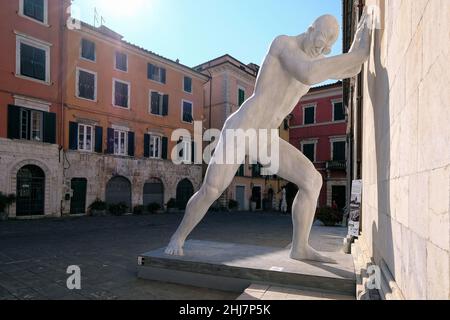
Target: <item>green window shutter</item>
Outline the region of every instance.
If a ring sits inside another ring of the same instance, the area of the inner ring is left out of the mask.
[[[8,139],[20,139],[20,124],[21,108],[13,105],[9,105],[8,108],[8,129],[7,131]]]
[[[102,153],[103,151],[103,128],[101,127],[96,126],[95,129],[95,152],[98,153]]]
[[[135,133],[133,132],[128,132],[128,156],[133,157],[134,157],[135,153]]]
[[[144,156],[145,158],[149,158],[150,156],[150,135],[148,134],[144,134]]]
[[[56,114],[54,113],[43,112],[43,142],[53,144],[57,143],[56,142]]]
[[[163,137],[162,140],[162,159],[168,159],[168,139],[167,137]]]
[[[160,69],[161,75],[161,81],[164,85],[166,82],[166,70],[163,68]]]
[[[169,103],[169,95],[164,95],[163,98],[163,114],[161,115],[166,116],[168,115]]]
[[[70,122],[69,125],[69,149],[72,150],[78,150],[78,123],[74,122]]]

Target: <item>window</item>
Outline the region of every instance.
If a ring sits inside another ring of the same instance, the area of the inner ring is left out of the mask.
[[[192,143],[190,138],[182,137],[178,142],[177,147],[178,152],[179,160],[184,163],[189,163],[191,160],[192,147]]]
[[[154,135],[150,135],[150,139],[149,156],[150,158],[159,159],[162,157],[162,152],[161,154],[162,146],[162,140],[161,136]]]
[[[152,80],[165,84],[166,82],[166,71],[164,68],[158,67],[154,65],[149,63],[148,66],[148,79]]]
[[[188,93],[192,93],[192,78],[188,77],[185,76],[184,79],[184,92]]]
[[[48,24],[48,5],[47,0],[20,0],[20,14],[28,18],[35,20],[44,24]]]
[[[333,104],[333,121],[343,121],[347,118],[346,117],[344,109],[343,104],[342,102],[336,102],[334,103]]]
[[[332,143],[332,160],[335,161],[345,161],[346,159],[346,141],[335,141],[333,142]]]
[[[32,111],[30,112],[31,116],[31,140],[40,141],[44,140],[43,139],[42,134],[43,119],[42,121],[42,112],[36,111]]]
[[[154,115],[167,116],[168,114],[168,109],[169,97],[168,95],[164,95],[157,92],[152,91],[150,94],[150,113]]]
[[[126,131],[114,130],[114,154],[117,155],[126,156],[127,154],[127,139],[128,139]]]
[[[187,101],[182,100],[182,120],[183,122],[192,123],[193,121],[193,112],[192,103]]]
[[[79,98],[91,100],[95,101],[97,98],[97,73],[88,71],[77,68],[77,97]]]
[[[53,144],[56,144],[56,114],[39,110],[12,105],[8,105],[8,110],[7,135],[8,139],[19,139],[35,141]]]
[[[17,36],[16,43],[16,75],[25,77],[48,83],[50,82],[50,47],[42,42],[30,39],[23,36]]]
[[[78,133],[78,150],[83,151],[92,152],[93,150],[93,127],[89,125],[79,124]]]
[[[96,62],[96,50],[95,43],[86,39],[82,39],[81,47],[82,45],[81,52],[81,57],[88,60]]]
[[[252,177],[257,178],[255,177],[260,177],[261,175],[262,165],[259,163],[255,164],[253,164],[252,167]]]
[[[239,88],[238,93],[238,105],[239,107],[242,106],[242,105],[245,101],[245,90],[241,88]]]
[[[315,107],[313,106],[309,107],[305,107],[304,110],[304,125],[314,124],[315,122]]]
[[[315,162],[315,143],[303,143],[302,146],[302,151],[305,156],[312,162]]]
[[[129,103],[130,101],[130,86],[128,83],[120,81],[115,79],[114,81],[113,79],[113,104],[118,107],[130,109]]]
[[[237,172],[236,176],[240,177],[244,177],[245,175],[245,164],[242,164],[239,168]]]
[[[20,112],[20,117],[21,121],[20,126],[20,139],[26,140],[43,141],[43,125],[42,112],[33,110],[21,109]]]
[[[20,112],[20,120],[20,139],[27,140],[28,140],[29,134],[28,128],[29,126],[29,111],[25,110],[26,109],[21,109]]]
[[[118,52],[116,52],[115,57],[115,68],[118,70],[126,72],[128,71],[128,58],[126,54]]]

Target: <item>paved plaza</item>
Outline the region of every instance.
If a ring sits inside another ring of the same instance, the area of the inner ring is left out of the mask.
[[[237,299],[238,294],[136,279],[136,261],[138,254],[162,247],[166,244],[182,218],[182,214],[164,214],[162,215],[110,217],[88,217],[25,221],[0,221],[0,300],[9,299],[132,299],[157,300],[190,299],[207,300]],[[191,239],[239,243],[285,248],[289,244],[292,233],[291,217],[277,214],[261,213],[210,213],[192,234]],[[340,228],[313,227],[312,246],[322,251],[339,251],[346,229]],[[81,269],[81,290],[71,292],[66,286],[67,275],[66,270],[69,265],[78,265]]]

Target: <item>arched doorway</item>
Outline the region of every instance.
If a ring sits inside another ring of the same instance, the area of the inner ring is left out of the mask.
[[[163,207],[164,209],[164,186],[161,180],[156,178],[154,178],[145,183],[143,193],[143,206],[147,206],[152,203],[156,203],[160,205],[162,209]]]
[[[131,211],[132,209],[132,199],[131,201],[132,194],[131,189],[131,185],[130,181],[126,178],[121,176],[117,176],[110,179],[106,186],[106,197],[105,197],[107,205],[112,205],[122,203],[126,204]]]
[[[191,182],[187,179],[184,179],[178,183],[176,194],[176,198],[179,209],[184,210],[186,207],[188,202],[193,195],[194,193],[194,188]]]
[[[26,216],[45,215],[45,174],[43,170],[37,166],[33,165],[27,165],[20,169],[17,174],[17,185],[16,216]]]

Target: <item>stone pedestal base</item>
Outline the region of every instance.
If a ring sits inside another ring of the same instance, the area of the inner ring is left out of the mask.
[[[138,277],[145,279],[241,293],[252,284],[256,283],[343,294],[354,296],[356,288],[353,260],[351,256],[340,253],[326,253],[339,264],[326,264],[309,261],[296,261],[289,258],[289,251],[286,249],[237,244],[200,241],[188,241],[185,246],[185,257],[176,257],[165,255],[164,248],[143,254],[138,259]]]

